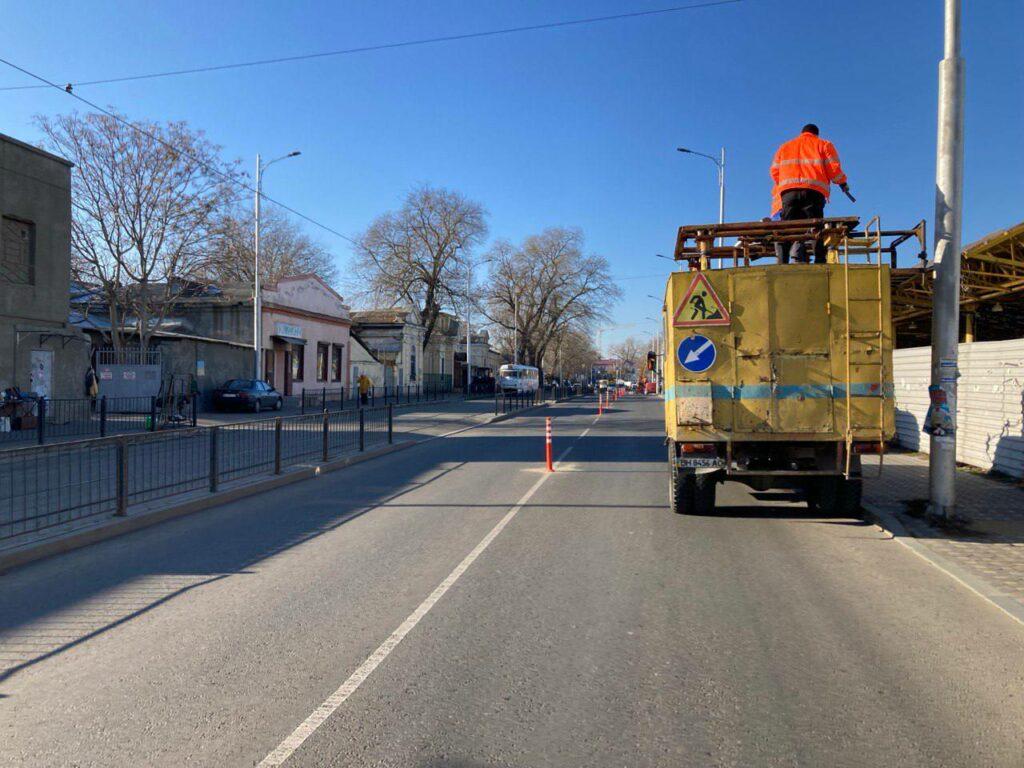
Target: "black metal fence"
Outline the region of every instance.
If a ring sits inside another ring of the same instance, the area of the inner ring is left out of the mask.
[[[439,386],[432,386],[428,384],[413,384],[398,386],[379,386],[369,388],[366,394],[366,405],[373,407],[381,405],[429,402],[446,399],[452,394],[450,389]],[[304,389],[300,396],[300,412],[304,414],[334,409],[339,410],[359,407],[362,402],[358,389],[353,387],[349,389],[339,388]]]
[[[280,474],[284,468],[296,464],[321,462],[393,442],[393,405],[232,423],[227,425],[89,439],[0,452],[0,540],[105,514],[125,515],[130,506],[188,493],[217,491],[223,484],[260,474]]]
[[[511,412],[525,408],[532,407],[538,404],[540,400],[538,391],[528,392],[507,392],[501,391],[495,393],[494,397],[495,401],[495,414],[502,414]]]
[[[174,419],[182,426],[195,426],[197,417],[197,398],[193,397],[175,404],[176,409],[165,409],[162,400],[157,397],[112,397],[103,396],[95,398],[42,398],[8,403],[6,409],[15,416],[0,416],[0,449],[12,447],[20,448],[29,443],[41,445],[47,442],[79,438],[98,437],[137,432],[154,431]]]

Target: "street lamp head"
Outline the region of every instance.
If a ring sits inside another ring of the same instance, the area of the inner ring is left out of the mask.
[[[301,151],[296,150],[291,152],[286,156],[288,157],[295,157],[301,155]]]
[[[677,147],[677,151],[679,152],[686,153],[692,153],[692,150],[685,148],[681,147]]]

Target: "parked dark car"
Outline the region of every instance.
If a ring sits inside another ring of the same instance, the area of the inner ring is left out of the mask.
[[[235,379],[227,381],[224,386],[213,391],[213,403],[215,408],[219,410],[240,409],[250,409],[257,413],[264,409],[280,410],[283,405],[283,396],[267,383],[262,381],[242,379]]]

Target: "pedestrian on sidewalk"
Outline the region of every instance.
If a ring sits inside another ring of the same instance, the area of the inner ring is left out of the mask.
[[[364,406],[368,404],[369,391],[372,385],[371,381],[365,373],[361,373],[357,381],[358,391],[359,392],[360,404]]]
[[[95,413],[97,398],[99,394],[98,378],[92,365],[90,365],[86,372],[85,379],[85,385],[86,395],[89,399],[90,403],[90,412]]]

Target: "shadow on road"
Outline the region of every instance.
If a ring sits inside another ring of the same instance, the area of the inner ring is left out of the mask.
[[[259,563],[332,530],[407,493],[434,482],[469,462],[505,462],[516,472],[525,463],[542,467],[544,454],[543,420],[538,419],[537,436],[515,434],[530,423],[511,421],[448,440],[441,440],[341,471],[315,483],[333,482],[334,492],[321,485],[318,493],[336,493],[322,503],[294,503],[303,486],[289,486],[263,495],[262,502],[273,494],[279,503],[254,504],[241,500],[36,563],[0,576],[0,683],[33,665],[80,645],[197,588],[252,571]],[[584,437],[573,444],[571,463],[664,462],[662,438],[648,421],[640,430],[634,413],[632,418],[600,422],[605,434]],[[569,445],[582,426],[577,422],[571,436],[555,434],[555,455]],[[559,419],[587,409],[569,407],[552,409]],[[475,506],[472,499],[452,499],[446,506]],[[606,434],[620,428],[623,434]]]

